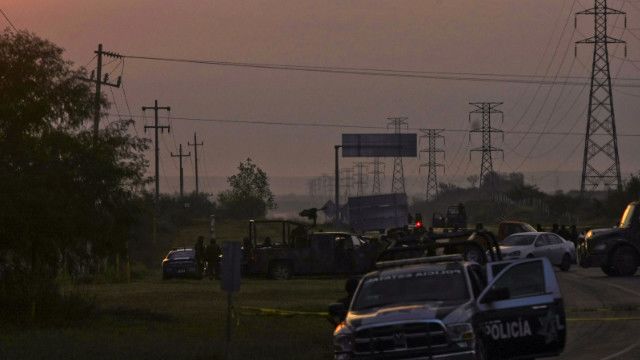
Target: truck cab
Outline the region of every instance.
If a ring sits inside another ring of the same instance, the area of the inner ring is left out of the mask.
[[[391,261],[378,264],[379,269],[366,275],[361,279],[349,304],[338,303],[330,305],[329,312],[337,325],[333,334],[335,359],[402,359],[425,358],[457,360],[531,358],[559,355],[563,350],[566,338],[566,321],[562,297],[552,265],[545,258],[491,263],[484,267],[455,256],[448,256]]]
[[[600,267],[604,273],[610,276],[631,276],[635,274],[640,264],[640,202],[632,202],[625,209],[622,215],[618,226],[610,229],[596,229],[588,231],[580,250],[580,265],[584,267]]]
[[[374,259],[373,249],[364,238],[347,232],[313,232],[306,224],[289,221],[273,220],[252,221],[249,225],[249,237],[245,239],[245,273],[250,274],[267,275],[274,279],[288,279],[294,275],[329,274],[348,274],[361,273],[369,269]]]

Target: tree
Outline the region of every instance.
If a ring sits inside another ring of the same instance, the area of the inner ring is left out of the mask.
[[[471,175],[466,178],[467,182],[468,181],[471,188],[475,188],[479,180],[479,176],[477,175]]]
[[[142,155],[148,147],[148,141],[129,135],[129,121],[114,121],[94,137],[87,122],[93,111],[94,94],[88,84],[80,79],[87,76],[85,69],[73,70],[72,63],[63,59],[61,48],[30,33],[5,31],[0,37],[0,173],[0,259],[10,259],[28,291],[21,291],[29,297],[20,303],[30,303],[33,315],[36,299],[43,299],[38,289],[52,289],[53,279],[66,261],[81,261],[90,256],[111,257],[118,254],[125,255],[132,226],[137,220],[141,211],[139,197],[148,180],[144,175],[148,164]],[[108,106],[107,101],[102,99],[103,106]],[[92,250],[90,254],[87,250],[89,243]]]
[[[222,192],[218,196],[219,212],[219,216],[228,218],[243,219],[249,218],[264,217],[268,209],[274,209],[276,206],[273,193],[271,192],[267,175],[264,171],[254,164],[249,157],[245,162],[241,162],[238,167],[238,174],[228,177],[227,181],[232,189]]]

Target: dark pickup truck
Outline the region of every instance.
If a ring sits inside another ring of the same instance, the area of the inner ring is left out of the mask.
[[[292,275],[355,274],[360,274],[370,269],[375,260],[377,254],[376,247],[372,245],[364,238],[347,232],[314,232],[305,224],[290,221],[272,220],[265,220],[261,221],[251,220],[249,224],[249,235],[244,241],[244,274],[267,275],[274,279],[289,279]]]
[[[579,250],[580,265],[584,267],[600,267],[604,273],[610,276],[631,276],[635,274],[640,264],[640,202],[632,202],[626,208],[617,227],[609,229],[598,229],[590,230],[585,236],[585,241],[580,245]]]

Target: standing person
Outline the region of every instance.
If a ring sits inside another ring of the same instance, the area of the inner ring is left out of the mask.
[[[559,230],[559,227],[557,223],[555,223],[552,226],[552,230],[550,231],[556,234],[558,234]]]
[[[196,261],[198,265],[199,269],[200,274],[201,273],[204,267],[203,265],[204,261],[204,237],[202,236],[198,236],[196,243],[194,247],[195,251]]]
[[[219,263],[221,251],[221,248],[217,245],[216,240],[212,238],[209,245],[206,248],[207,273],[207,274],[211,280],[214,274],[219,275]]]

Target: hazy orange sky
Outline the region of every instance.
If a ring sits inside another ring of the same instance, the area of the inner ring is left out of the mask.
[[[1,6],[19,29],[27,29],[67,49],[66,56],[80,66],[90,62],[99,41],[110,51],[128,54],[252,62],[336,66],[373,67],[437,71],[540,74],[590,75],[591,49],[587,46],[580,47],[575,60],[573,42],[591,33],[592,18],[582,17],[574,34],[572,13],[583,8],[573,0],[351,0],[317,1],[301,0],[243,1],[93,0],[4,0]],[[544,86],[356,76],[148,62],[127,59],[123,79],[134,115],[141,115],[140,106],[153,104],[154,99],[173,108],[173,116],[314,123],[321,122],[385,126],[386,116],[407,116],[411,127],[468,128],[469,101],[504,101],[505,130],[549,129],[585,132],[588,91],[581,87],[550,87]],[[207,123],[172,120],[172,135],[163,135],[164,175],[177,175],[177,167],[166,154],[175,150],[174,143],[187,143],[195,130],[205,143],[203,160],[209,175],[230,175],[241,160],[250,156],[272,176],[310,176],[333,172],[333,145],[340,142],[340,133],[358,130]],[[498,156],[494,166],[499,170],[538,171],[581,168],[583,139],[577,136],[548,136],[538,140],[537,136],[505,135],[505,162]],[[446,133],[447,172],[444,178],[479,172],[479,156],[469,162],[468,147],[479,146],[479,137],[467,146],[468,136],[463,133]],[[638,118],[640,89],[624,89],[614,93],[619,133],[640,133]],[[630,30],[623,35],[629,43],[629,60],[640,59],[640,10],[638,3],[625,2]],[[619,138],[622,172],[636,172],[640,164],[638,138]],[[614,58],[611,71],[627,77],[640,77],[638,68]],[[405,160],[405,174],[418,174],[418,159]],[[120,89],[115,92],[120,110],[125,109]],[[611,47],[610,52],[622,57],[623,48]],[[610,1],[610,6],[621,7],[623,1]],[[185,173],[192,173],[191,163],[186,162]],[[139,118],[137,131],[142,132],[143,120]],[[615,28],[612,35],[619,36],[623,31]],[[523,157],[531,151],[531,159],[523,162]]]

